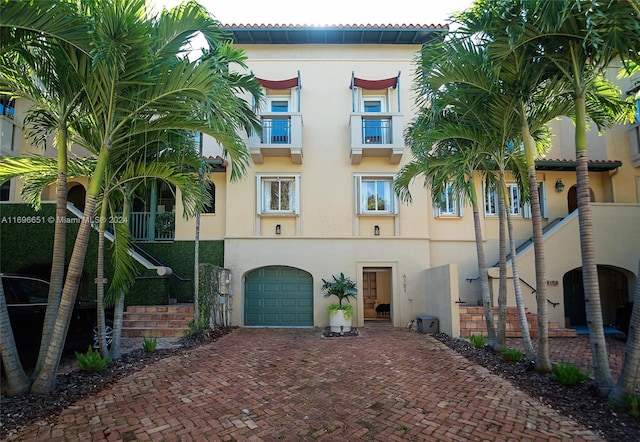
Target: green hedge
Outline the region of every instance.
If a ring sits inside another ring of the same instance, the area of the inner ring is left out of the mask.
[[[175,241],[173,242],[161,242],[139,243],[137,245],[160,261],[164,265],[170,267],[173,271],[173,276],[169,278],[170,288],[170,297],[177,299],[177,302],[192,302],[194,295],[194,267],[195,265],[194,254],[195,241]],[[207,263],[223,267],[224,259],[224,241],[200,241],[200,263]]]
[[[0,203],[0,272],[29,274],[49,279],[53,242],[54,224],[48,219],[55,216],[55,203],[44,203],[40,211],[36,211],[27,204],[7,203]],[[172,268],[174,276],[168,277],[160,277],[153,271],[137,265],[138,277],[126,299],[126,305],[158,305],[167,304],[170,298],[176,298],[178,302],[189,302],[193,301],[194,241],[139,243],[137,244],[164,265]],[[94,281],[96,275],[98,236],[96,231],[92,231],[85,261],[85,266],[79,294],[80,299],[96,299],[96,288]],[[223,267],[224,255],[224,241],[200,241],[200,261]],[[66,254],[68,263],[80,223],[68,224]],[[114,272],[109,256],[111,243],[107,241],[105,268],[105,276],[108,280]],[[76,218],[69,213],[70,220]]]
[[[3,203],[0,206],[0,272],[7,273],[27,274],[40,277],[48,280],[50,276],[53,244],[55,209],[55,204],[49,203],[42,204],[41,210],[37,211],[27,204]],[[92,231],[90,238],[80,287],[78,295],[80,299],[96,299],[96,287],[94,283],[97,266],[97,259],[98,237],[97,232]],[[78,219],[69,213],[69,219],[75,223],[67,223],[66,256],[66,261],[69,261],[80,224],[75,222]],[[109,278],[112,274],[111,261],[105,260],[105,277]]]

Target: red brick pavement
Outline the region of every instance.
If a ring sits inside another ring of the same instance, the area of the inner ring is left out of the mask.
[[[428,335],[395,329],[366,328],[358,338],[321,338],[318,330],[290,329],[239,329],[215,342],[180,355],[162,360],[120,381],[94,398],[81,401],[66,410],[52,423],[41,422],[11,439],[23,441],[245,441],[313,440],[328,441],[380,440],[385,441],[600,441],[595,434],[516,389],[508,382],[469,362]]]

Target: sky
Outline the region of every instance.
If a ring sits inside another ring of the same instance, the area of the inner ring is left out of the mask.
[[[302,0],[198,0],[204,6],[223,24],[303,24],[320,26],[324,25],[377,24],[412,24],[417,25],[446,24],[450,13],[465,9],[472,4],[472,0],[392,0],[388,1],[362,0],[320,0],[316,1]],[[159,9],[163,6],[172,7],[180,3],[180,0],[151,0]]]

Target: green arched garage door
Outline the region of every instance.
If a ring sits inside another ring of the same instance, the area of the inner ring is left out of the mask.
[[[312,276],[307,272],[296,268],[281,266],[268,266],[252,271],[246,275],[245,281],[244,326],[309,327],[313,327],[313,287]]]

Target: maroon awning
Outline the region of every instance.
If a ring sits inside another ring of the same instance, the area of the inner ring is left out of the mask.
[[[391,87],[396,88],[398,80],[398,77],[394,77],[385,79],[377,80],[367,80],[356,77],[353,77],[352,87],[359,87],[363,89],[371,90],[375,90],[386,89]]]
[[[298,87],[299,83],[298,77],[293,78],[284,80],[269,80],[258,78],[256,77],[261,86],[268,89],[282,90],[291,88]]]

